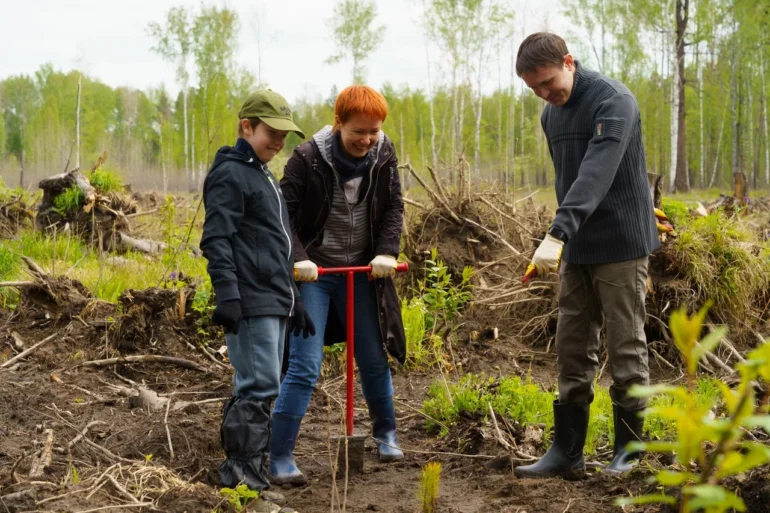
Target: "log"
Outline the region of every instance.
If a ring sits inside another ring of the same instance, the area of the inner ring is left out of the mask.
[[[53,437],[53,432],[51,429],[47,429],[43,432],[46,436],[46,441],[42,451],[39,456],[40,457],[33,458],[29,474],[30,479],[41,477],[46,469],[51,465],[52,459]]]
[[[168,248],[168,244],[163,242],[139,239],[130,236],[122,232],[118,232],[120,240],[119,242],[127,248],[140,252],[148,254],[156,254],[161,252]]]

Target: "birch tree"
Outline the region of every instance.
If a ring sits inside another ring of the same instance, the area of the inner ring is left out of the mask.
[[[344,0],[335,6],[333,15],[328,22],[331,29],[333,38],[338,48],[338,52],[328,58],[326,62],[330,64],[335,64],[346,58],[350,58],[353,64],[352,71],[353,82],[359,84],[364,82],[365,76],[365,68],[364,63],[367,57],[381,44],[385,30],[384,26],[371,26],[377,15],[377,8],[373,0]]]

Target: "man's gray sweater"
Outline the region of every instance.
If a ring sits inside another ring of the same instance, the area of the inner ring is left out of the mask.
[[[635,98],[628,88],[619,82],[584,68],[577,60],[573,89],[568,101],[561,107],[547,105],[540,118],[555,168],[555,187],[559,206],[551,228],[553,234],[567,240],[562,258],[571,264],[598,264],[625,261],[648,255],[659,246],[652,201],[648,185],[639,109]]]

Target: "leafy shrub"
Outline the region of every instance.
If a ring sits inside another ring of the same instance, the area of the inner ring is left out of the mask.
[[[101,167],[91,173],[88,178],[91,185],[95,188],[97,192],[103,195],[112,192],[119,192],[123,190],[124,186],[123,180],[120,174],[116,171]]]

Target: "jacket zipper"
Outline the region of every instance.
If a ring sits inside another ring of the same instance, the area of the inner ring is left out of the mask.
[[[279,218],[283,232],[287,239],[288,246],[287,257],[287,263],[291,262],[291,256],[292,248],[291,239],[286,229],[283,218],[282,213],[281,197],[273,181],[267,171],[262,167],[263,172],[270,183],[277,197],[279,209]],[[291,285],[291,275],[289,278],[289,288],[292,300],[289,316],[293,315],[294,310],[295,298],[293,288]]]

